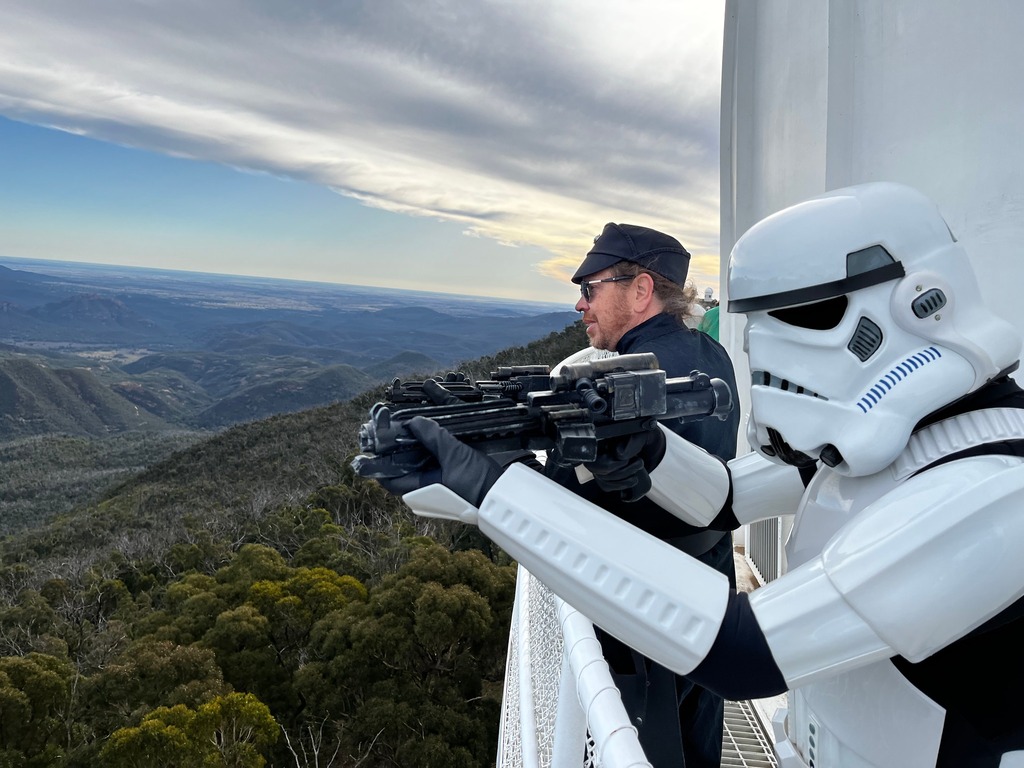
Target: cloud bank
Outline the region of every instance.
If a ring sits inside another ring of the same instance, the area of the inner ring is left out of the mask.
[[[51,126],[111,142],[314,182],[381,209],[459,222],[469,234],[547,249],[552,258],[533,265],[537,272],[564,280],[578,264],[583,246],[610,220],[647,224],[677,235],[694,255],[690,273],[710,283],[718,270],[719,89],[724,0],[632,0],[628,3],[526,0],[379,0],[291,3],[251,0],[157,2],[153,0],[14,0],[0,4],[0,114],[17,120]]]

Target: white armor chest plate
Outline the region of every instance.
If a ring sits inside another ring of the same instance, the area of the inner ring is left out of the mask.
[[[876,768],[880,766],[901,766],[905,768],[930,768],[934,766],[945,712],[916,689],[887,660],[790,691],[787,730],[789,739],[807,762],[789,762],[791,766],[841,766],[845,768]],[[890,466],[876,475],[855,478],[842,476],[828,470],[819,471],[808,487],[786,546],[788,568],[793,568],[820,554],[826,543],[853,517],[868,505],[896,487],[899,482]],[[881,737],[890,732],[893,721],[902,723],[895,740]],[[934,745],[932,749],[921,750],[921,743]]]
[[[906,768],[933,768],[937,757],[945,711],[909,683],[887,659],[790,691],[785,734],[788,742],[777,744],[784,768],[880,768],[885,765]],[[877,474],[865,477],[844,477],[824,468],[816,474],[803,496],[786,548],[789,570],[816,558],[837,532],[873,502],[896,490],[906,478],[938,459],[976,445],[1024,436],[1024,412],[995,408],[949,419],[916,434],[896,462]]]
[[[839,529],[866,507],[894,489],[911,475],[942,458],[966,449],[984,444],[1024,438],[1024,410],[1008,408],[994,408],[967,413],[937,423],[915,433],[904,450],[892,464],[876,474],[863,477],[846,477],[824,468],[815,475],[805,492],[786,546],[788,567],[793,568],[816,556]]]
[[[844,477],[824,468],[818,472],[809,484],[795,518],[794,525],[786,544],[787,568],[792,569],[819,555],[826,544],[841,528],[867,506],[895,488],[899,483],[891,467],[868,477]]]

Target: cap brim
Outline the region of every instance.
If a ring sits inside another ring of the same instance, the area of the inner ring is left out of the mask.
[[[584,278],[588,276],[604,270],[624,260],[618,257],[602,253],[589,253],[571,279],[573,283],[579,284]]]

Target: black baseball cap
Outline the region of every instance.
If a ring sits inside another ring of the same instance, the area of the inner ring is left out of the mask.
[[[607,223],[599,237],[595,238],[594,245],[572,278],[572,282],[579,283],[587,276],[601,271],[621,261],[629,261],[658,274],[681,286],[685,283],[690,255],[677,239],[653,229],[635,225]]]

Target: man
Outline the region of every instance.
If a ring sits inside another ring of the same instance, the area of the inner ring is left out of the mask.
[[[736,397],[734,367],[723,347],[710,337],[685,326],[697,294],[686,282],[690,255],[675,237],[637,225],[608,223],[573,276],[572,281],[580,285],[581,297],[576,305],[593,348],[624,354],[652,352],[669,377],[683,377],[696,370],[724,380]],[[722,698],[648,660],[598,629],[599,638],[647,757],[656,768],[717,768],[721,757],[724,705]],[[555,452],[545,464],[545,473],[561,485],[723,573],[735,588],[735,575],[731,533],[689,525],[648,499],[632,500],[633,493],[620,485],[606,492],[596,483],[580,483],[573,467],[561,466]],[[726,461],[735,456],[739,413],[735,408],[726,421],[711,418],[686,424],[661,422],[675,433]]]
[[[410,430],[438,459],[442,481],[403,496],[410,507],[471,521],[564,599],[624,642],[729,698],[764,697],[790,689],[788,717],[778,719],[777,748],[786,768],[1008,768],[1024,761],[1024,558],[1024,391],[1007,375],[1019,366],[1021,336],[984,305],[968,257],[931,201],[902,184],[872,183],[836,190],[772,215],[747,231],[732,250],[729,274],[730,311],[746,314],[746,342],[753,380],[747,435],[756,452],[725,464],[664,429],[650,440],[665,447],[644,464],[653,497],[693,524],[727,525],[796,511],[784,575],[748,595],[735,593],[721,575],[519,466],[500,474],[492,462],[426,419],[410,421]],[[805,490],[795,468],[815,470]]]
[[[580,285],[581,297],[574,308],[579,311],[593,348],[625,354],[648,352],[655,354],[661,367],[669,377],[685,376],[696,370],[724,380],[734,393],[736,389],[732,363],[723,347],[705,334],[694,333],[684,325],[696,296],[693,287],[685,285],[690,255],[675,238],[652,229],[633,225],[608,223],[571,280]],[[686,424],[665,424],[675,432],[726,460],[735,456],[739,413],[733,412],[728,420],[707,419]],[[672,527],[674,535],[697,535],[707,541],[706,532],[677,527],[676,522],[659,515],[657,522],[648,520],[640,525],[660,525]],[[634,510],[623,512],[645,521],[648,515]]]
[[[707,310],[697,326],[698,330],[706,333],[716,340],[719,340],[719,305],[716,304]]]

